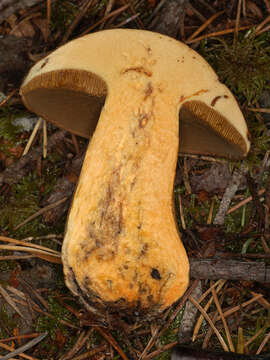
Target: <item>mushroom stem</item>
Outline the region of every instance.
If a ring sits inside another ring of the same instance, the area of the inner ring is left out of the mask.
[[[175,110],[175,106],[166,103],[163,95],[155,84],[151,84],[141,75],[136,86],[131,82],[120,83],[115,92],[108,95],[95,132],[88,147],[79,181],[69,216],[63,250],[63,262],[65,266],[66,278],[74,292],[78,286],[86,294],[93,293],[93,299],[88,299],[91,306],[101,295],[105,306],[115,303],[120,299],[126,308],[139,307],[146,310],[159,304],[159,310],[163,310],[182,295],[188,283],[188,260],[178,234],[173,213],[173,201],[172,197],[174,178],[162,175],[168,173],[175,173],[179,141],[178,136],[178,114]],[[171,260],[170,254],[176,252],[183,255],[180,259]],[[162,240],[168,236],[171,238],[170,246]],[[105,271],[99,264],[106,262]],[[77,284],[75,284],[71,271],[75,274]],[[81,224],[79,233],[76,224]],[[133,75],[124,74],[125,79]]]

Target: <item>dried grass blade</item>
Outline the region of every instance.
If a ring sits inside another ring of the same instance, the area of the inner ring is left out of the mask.
[[[198,35],[206,28],[207,28],[209,24],[210,24],[219,16],[225,12],[223,11],[221,11],[213,15],[192,34],[187,40],[191,40],[195,38]]]
[[[42,121],[42,118],[40,117],[35,125],[35,126],[32,132],[25,148],[22,155],[23,156],[27,154],[33,142],[37,132],[39,128]]]
[[[0,293],[2,296],[11,307],[24,319],[25,319],[24,315],[21,312],[16,305],[12,299],[9,295],[7,291],[0,285]]]
[[[193,305],[197,307],[197,308],[201,313],[205,319],[206,319],[213,330],[217,336],[224,350],[224,351],[228,352],[229,350],[224,340],[219,332],[213,323],[210,317],[209,316],[199,303],[194,299],[190,295],[189,299],[193,304]]]
[[[18,240],[2,236],[0,236],[0,241],[17,244],[23,246],[34,248],[46,251],[46,252],[50,252],[56,254],[56,255],[60,255],[60,252],[57,251],[43,246],[41,245],[30,243],[20,240]]]
[[[270,339],[270,331],[265,337],[261,344],[260,345],[256,353],[256,355],[259,355],[267,343]]]
[[[201,314],[197,321],[196,325],[195,325],[193,334],[192,338],[192,342],[194,342],[197,336],[203,321],[203,315]],[[207,311],[211,305],[214,299],[213,300],[213,296],[212,296],[207,303],[204,308],[204,311],[207,312]],[[217,294],[220,290],[221,290],[225,283],[225,280],[221,280],[219,285],[216,291]],[[201,302],[204,295],[204,293],[201,298],[198,301],[199,304]]]
[[[33,360],[37,360],[37,359],[23,354],[25,351],[31,348],[40,342],[47,336],[47,332],[40,334],[39,336],[32,340],[8,354],[8,355],[1,357],[1,360],[6,360],[10,359],[14,356],[19,355],[26,358],[27,359]]]
[[[230,350],[231,352],[235,352],[235,349],[232,340],[230,332],[225,318],[223,314],[223,312],[219,302],[217,294],[215,290],[213,287],[212,292],[215,304],[220,315],[224,326],[225,331],[229,345]]]

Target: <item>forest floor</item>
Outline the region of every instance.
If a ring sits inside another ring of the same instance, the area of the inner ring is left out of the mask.
[[[270,84],[270,0],[264,0],[131,0],[27,0],[20,2],[14,0],[0,1],[0,359],[95,359],[160,359],[170,359],[173,347],[179,346],[176,359],[200,359],[198,353],[188,355],[191,348],[206,350],[204,359],[214,359],[214,351],[245,354],[247,359],[255,359],[270,353]],[[182,41],[204,57],[236,97],[247,123],[251,140],[251,148],[247,157],[240,161],[194,155],[179,155],[174,188],[175,213],[179,231],[191,263],[191,278],[189,288],[180,301],[151,322],[119,322],[119,328],[105,326],[88,314],[65,285],[60,256],[66,218],[80,171],[88,141],[47,123],[27,111],[19,95],[19,88],[30,67],[59,46],[82,35],[111,28],[127,28],[157,31]]]

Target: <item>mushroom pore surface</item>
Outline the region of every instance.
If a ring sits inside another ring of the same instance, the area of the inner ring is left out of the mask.
[[[219,82],[211,67],[196,53],[180,42],[162,35],[146,31],[117,29],[99,32],[75,40],[61,47],[35,65],[26,78],[21,88],[22,97],[27,107],[57,125],[82,136],[91,138],[68,218],[62,254],[66,284],[81,300],[89,310],[103,313],[107,311],[155,316],[179,299],[186,289],[189,281],[189,267],[187,255],[179,236],[174,216],[173,186],[180,139],[180,152],[208,154],[236,158],[242,157],[248,152],[249,146],[247,127],[238,105],[229,90]]]

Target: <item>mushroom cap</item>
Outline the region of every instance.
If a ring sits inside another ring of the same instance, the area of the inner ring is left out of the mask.
[[[102,108],[107,96],[118,91],[124,91],[124,82],[128,82],[135,86],[140,87],[141,75],[149,80],[149,87],[147,91],[151,92],[153,87],[163,94],[163,101],[172,106],[179,115],[180,152],[185,153],[192,153],[214,155],[231,158],[240,158],[246,155],[250,147],[248,131],[245,120],[234,97],[227,87],[220,83],[217,76],[210,66],[200,55],[184,44],[166,36],[148,31],[125,29],[115,29],[102,31],[82,37],[72,41],[61,47],[40,61],[30,70],[21,87],[21,95],[27,108],[60,127],[87,138],[91,136],[96,126]]]

